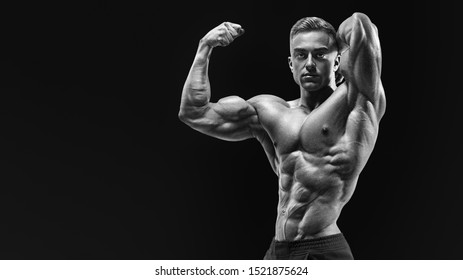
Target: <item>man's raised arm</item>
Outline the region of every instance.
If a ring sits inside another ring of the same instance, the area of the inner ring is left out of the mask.
[[[257,122],[257,117],[255,109],[245,100],[237,96],[231,96],[220,99],[217,103],[210,102],[211,93],[208,72],[209,59],[213,48],[217,46],[226,46],[239,36],[245,32],[240,25],[226,22],[209,31],[200,41],[196,55],[183,89],[180,106],[179,117],[182,121],[191,127],[205,134],[218,138],[231,141],[243,140],[252,137],[251,126]]]
[[[384,114],[385,108],[385,99],[384,90],[380,79],[382,63],[381,50],[378,32],[376,27],[365,14],[359,13],[355,13],[343,22],[338,29],[337,38],[342,54],[340,70],[346,81],[349,91],[349,98],[351,102],[355,102],[357,95],[361,94],[372,103],[375,108],[379,119]]]

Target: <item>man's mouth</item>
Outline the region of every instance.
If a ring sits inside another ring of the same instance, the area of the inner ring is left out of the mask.
[[[303,80],[312,81],[318,79],[318,75],[314,74],[310,74],[306,73],[308,74],[303,74],[302,77]]]

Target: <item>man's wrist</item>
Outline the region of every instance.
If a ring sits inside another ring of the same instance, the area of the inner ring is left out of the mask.
[[[198,57],[198,55],[205,58],[209,58],[211,52],[213,48],[213,47],[208,44],[204,39],[201,39],[198,46],[197,55]]]

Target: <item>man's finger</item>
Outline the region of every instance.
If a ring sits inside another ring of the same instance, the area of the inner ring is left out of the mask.
[[[231,29],[233,30],[236,35],[233,36],[236,37],[242,35],[244,33],[244,29],[241,26],[241,25],[235,23],[227,22],[227,26]]]
[[[228,32],[232,37],[233,38],[237,37],[238,35],[237,31],[233,28],[229,22],[225,22],[224,25]]]

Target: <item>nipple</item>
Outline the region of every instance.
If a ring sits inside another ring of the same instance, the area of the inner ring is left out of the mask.
[[[329,131],[328,127],[325,125],[322,127],[322,134],[326,136],[327,134],[328,136]]]

